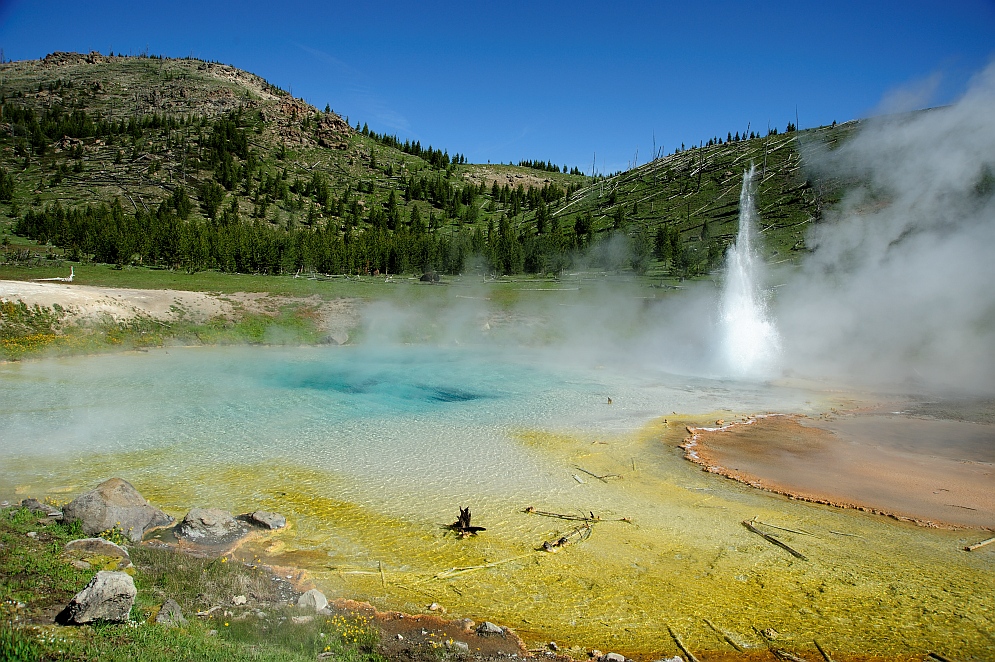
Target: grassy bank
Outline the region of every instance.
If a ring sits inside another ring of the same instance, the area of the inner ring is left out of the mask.
[[[135,546],[129,550],[134,566],[132,573],[138,592],[129,623],[65,627],[52,624],[53,618],[109,559],[68,554],[62,551],[67,541],[84,536],[77,525],[64,525],[19,507],[0,511],[0,659],[7,660],[246,660],[314,660],[320,653],[333,653],[334,659],[349,662],[379,662],[383,658],[376,652],[377,634],[365,621],[339,615],[303,620],[295,607],[290,607],[278,584],[266,571],[221,559],[198,559],[163,550]],[[175,599],[188,619],[184,626],[172,628],[153,623],[165,598]],[[193,614],[219,605],[224,607],[201,619]],[[243,606],[232,606],[233,596],[246,595],[249,602]]]

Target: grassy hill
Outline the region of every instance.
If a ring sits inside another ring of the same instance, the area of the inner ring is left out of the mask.
[[[421,273],[430,269],[450,274],[475,269],[491,274],[559,274],[566,270],[593,269],[684,278],[716,269],[735,232],[743,171],[753,161],[763,172],[758,196],[768,249],[776,259],[790,259],[804,248],[803,233],[834,195],[834,186],[808,182],[800,167],[799,140],[833,142],[842,139],[854,124],[730,141],[681,151],[611,177],[592,177],[551,167],[469,164],[457,153],[370,132],[327,109],[319,110],[256,76],[225,65],[197,60],[54,53],[40,60],[0,64],[0,211],[1,256],[9,263],[29,261],[44,255],[128,265],[264,273]]]

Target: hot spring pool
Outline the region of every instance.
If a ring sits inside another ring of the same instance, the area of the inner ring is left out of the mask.
[[[307,569],[327,595],[368,600],[378,607],[417,612],[436,601],[456,615],[502,621],[534,642],[544,640],[646,655],[676,652],[666,628],[671,625],[696,650],[732,650],[704,619],[754,645],[763,643],[757,631],[774,627],[791,647],[805,649],[816,639],[830,651],[898,655],[937,649],[970,657],[995,647],[995,566],[990,555],[958,552],[971,533],[929,530],[866,514],[797,502],[760,492],[700,471],[683,460],[679,448],[684,422],[768,411],[824,412],[840,398],[802,389],[681,377],[637,367],[573,365],[547,352],[405,346],[393,348],[196,348],[0,365],[0,498],[69,497],[113,475],[127,478],[152,502],[179,517],[191,506],[218,506],[236,513],[260,508],[285,514],[292,526],[241,550],[243,555]],[[577,523],[524,513],[526,506],[559,513],[595,513],[602,518],[588,539],[550,554],[535,549],[571,531]],[[801,562],[745,530],[740,521],[752,518],[812,535],[784,532],[784,540],[809,556]],[[470,506],[485,534],[461,541],[442,529],[458,515],[458,506]],[[460,574],[436,576],[448,569],[495,564]],[[591,475],[620,474],[600,482]]]

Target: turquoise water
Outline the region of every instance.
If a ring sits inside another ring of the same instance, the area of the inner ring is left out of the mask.
[[[420,505],[484,496],[519,499],[564,488],[561,471],[553,478],[536,455],[513,438],[519,430],[579,431],[591,435],[632,431],[662,413],[728,409],[750,412],[775,406],[805,408],[805,392],[752,386],[731,390],[728,384],[681,378],[628,368],[623,373],[597,366],[586,367],[561,356],[538,352],[408,346],[383,348],[199,348],[49,360],[0,366],[0,422],[7,442],[0,449],[0,457],[11,467],[0,479],[0,489],[9,496],[14,484],[38,483],[35,466],[82,461],[94,455],[165,451],[154,470],[176,476],[194,467],[293,460],[355,482],[346,497],[366,504],[394,503],[413,492],[423,495]]]

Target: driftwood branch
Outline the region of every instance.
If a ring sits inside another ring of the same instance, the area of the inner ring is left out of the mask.
[[[622,476],[618,474],[611,474],[599,475],[583,468],[575,465],[578,470],[595,478],[607,484],[609,478],[621,478]]]
[[[631,518],[625,517],[609,520],[605,520],[591,512],[587,515],[577,515],[563,514],[538,510],[533,505],[525,508],[522,512],[529,514],[534,514],[542,516],[572,521],[590,522],[591,523],[603,521],[617,521],[621,522],[632,523]]]
[[[969,552],[974,551],[990,544],[995,543],[995,536],[986,540],[964,547],[964,550]]]
[[[832,658],[828,653],[817,640],[814,640],[814,644],[826,662],[835,662]]]
[[[588,522],[584,524],[573,529],[573,530],[554,541],[545,541],[537,551],[553,552],[560,548],[572,543],[575,538],[577,542],[585,540],[590,537],[593,530],[592,524]]]
[[[744,652],[745,647],[732,638],[730,634],[720,629],[712,623],[709,619],[705,618],[704,621],[710,628],[724,639],[732,648],[738,652]]]
[[[808,662],[803,658],[802,658],[782,649],[775,648],[771,648],[770,651],[777,659],[786,661],[787,662]]]
[[[442,571],[428,578],[413,583],[412,586],[415,586],[439,579],[447,579],[456,576],[472,572],[495,567],[531,556],[535,552],[531,552],[522,555],[480,565],[459,567],[454,567],[448,570]]]
[[[478,532],[487,530],[486,528],[477,526],[471,526],[471,516],[470,507],[464,508],[460,507],[460,514],[457,520],[446,527],[463,537],[470,535],[476,535]]]
[[[768,527],[784,531],[801,535],[805,535],[815,537],[812,533],[802,530],[798,530],[782,527],[768,523],[763,522],[758,520],[755,516],[751,521],[756,524],[760,524]]]
[[[787,551],[794,556],[802,560],[808,560],[806,556],[795,550],[776,538],[758,529],[748,520],[742,521],[742,525],[752,532],[762,537],[769,542]]]
[[[700,662],[686,647],[678,635],[668,623],[667,628],[670,634],[680,651],[685,655],[689,662]]]

